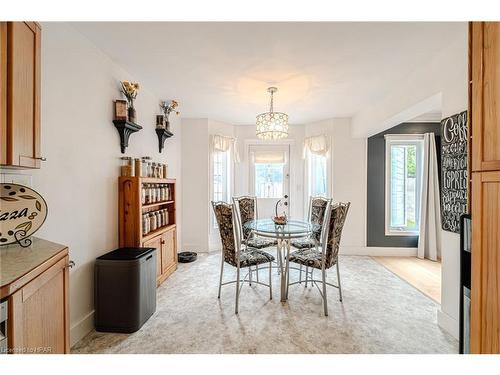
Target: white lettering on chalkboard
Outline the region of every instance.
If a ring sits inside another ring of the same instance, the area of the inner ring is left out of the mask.
[[[442,228],[445,230],[458,233],[460,216],[467,212],[468,184],[467,159],[468,142],[467,111],[465,111],[447,118],[441,121],[442,140],[441,151],[442,189],[441,202]]]

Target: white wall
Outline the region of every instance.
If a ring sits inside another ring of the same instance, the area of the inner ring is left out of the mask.
[[[394,82],[389,82],[384,89],[385,94],[373,101],[373,105],[359,112],[353,119],[353,136],[365,138],[412,118],[419,114],[436,109],[440,109],[444,118],[462,111],[468,109],[468,26],[465,22],[461,24],[460,32],[455,35],[454,42],[439,54],[435,56],[429,56],[428,62],[405,79]],[[442,230],[442,295],[441,308],[438,312],[438,323],[457,338],[458,336],[459,300],[459,235]]]
[[[48,204],[48,219],[36,236],[68,245],[71,258],[77,264],[70,272],[70,313],[71,343],[75,343],[93,327],[93,267],[95,258],[118,247],[118,186],[120,147],[118,133],[112,122],[112,100],[120,98],[119,81],[134,79],[70,26],[63,23],[44,23],[42,42],[42,78],[41,145],[42,155],[48,159],[38,171],[33,172],[33,184],[35,189],[44,196]],[[181,133],[178,119],[172,118],[174,137],[166,141],[164,152],[159,155],[157,137],[154,131],[155,117],[158,111],[159,99],[141,87],[136,103],[138,122],[144,128],[131,136],[126,155],[136,157],[150,154],[154,160],[169,163],[169,177],[180,177],[180,145]],[[182,206],[178,206],[179,216]]]
[[[207,252],[209,247],[208,242],[209,235],[207,222],[209,218],[208,202],[209,180],[208,166],[209,167],[208,119],[182,119],[183,134],[181,151],[182,159],[182,205],[183,209],[182,214],[182,227],[183,251]]]

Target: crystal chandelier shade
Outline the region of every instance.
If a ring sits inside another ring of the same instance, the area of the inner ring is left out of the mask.
[[[267,89],[271,96],[270,101],[270,108],[269,112],[263,113],[256,116],[256,134],[258,138],[265,140],[277,140],[289,137],[288,136],[288,120],[289,118],[287,114],[279,112],[274,112],[273,103],[273,94],[278,90],[274,86]]]

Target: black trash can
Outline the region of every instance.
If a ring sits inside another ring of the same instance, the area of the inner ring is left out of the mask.
[[[142,326],[156,310],[156,252],[154,248],[132,248],[128,247],[115,250],[97,258],[95,263],[94,292],[95,316],[95,330],[103,332],[114,332],[131,333],[139,330]]]

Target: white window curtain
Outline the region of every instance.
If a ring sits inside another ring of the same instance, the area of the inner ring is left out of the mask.
[[[238,163],[240,161],[237,144],[237,140],[236,138],[219,135],[212,135],[212,151],[220,151],[225,152],[231,150],[234,162]]]
[[[323,156],[327,156],[329,149],[329,143],[327,135],[318,135],[320,136],[315,136],[304,139],[303,153],[302,157],[305,159],[308,151],[309,152],[316,155]]]
[[[440,247],[441,239],[441,223],[440,202],[438,176],[438,170],[435,139],[434,133],[426,133],[424,136],[423,150],[422,171],[422,187],[420,207],[420,232],[418,242],[418,250],[417,254],[419,258],[427,258],[435,261],[442,256]]]

